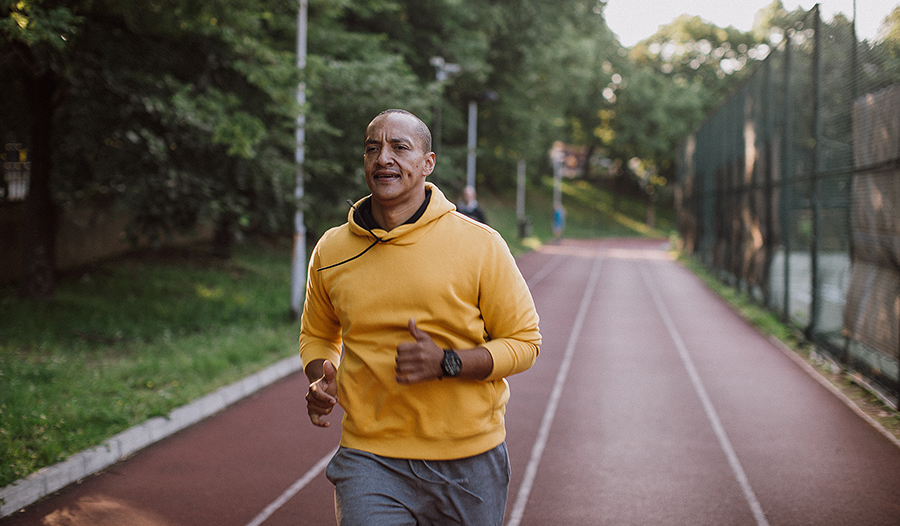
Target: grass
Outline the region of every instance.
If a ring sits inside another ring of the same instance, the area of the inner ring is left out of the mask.
[[[0,409],[0,487],[102,441],[153,416],[165,415],[175,408],[296,352],[297,327],[289,321],[289,246],[261,243],[240,246],[233,261],[225,262],[209,257],[206,246],[137,254],[62,277],[55,302],[47,305],[18,299],[13,285],[0,288]]]
[[[624,198],[617,201],[611,194],[583,180],[564,180],[562,184],[563,205],[566,210],[565,238],[625,237],[656,237],[667,238],[674,234],[674,217],[671,209],[662,209],[657,212],[657,227],[651,228],[645,224],[646,206],[643,201]],[[503,235],[515,255],[534,249],[553,238],[552,227],[552,178],[542,180],[540,187],[529,188],[526,194],[526,215],[529,219],[532,231],[528,237],[520,240],[518,233],[515,193],[485,197],[480,195],[479,202],[485,210],[489,224]]]
[[[180,406],[297,352],[298,323],[289,321],[290,243],[257,240],[238,245],[233,259],[225,262],[211,257],[209,247],[201,246],[138,253],[60,276],[55,301],[47,305],[19,299],[13,285],[0,286],[0,479],[0,488],[155,416],[165,415]],[[642,223],[645,212],[642,203],[623,200],[617,210],[612,197],[578,181],[567,181],[563,187],[567,218],[566,237],[632,236],[641,235],[668,236],[668,231],[647,229]],[[491,224],[502,234],[517,255],[551,240],[552,181],[528,190],[527,210],[534,230],[529,237],[519,240],[514,195],[480,196]],[[672,225],[664,213],[660,224]]]

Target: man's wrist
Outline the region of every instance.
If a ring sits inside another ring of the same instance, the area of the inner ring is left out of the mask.
[[[304,373],[307,377],[310,383],[312,383],[321,378],[324,374],[324,359],[316,359],[307,364],[304,368]]]
[[[444,355],[440,363],[441,373],[438,378],[441,379],[444,377],[457,377],[460,375],[462,368],[462,362],[460,356],[453,349],[444,349]]]

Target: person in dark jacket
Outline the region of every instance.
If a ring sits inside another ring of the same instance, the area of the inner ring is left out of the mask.
[[[482,223],[487,224],[486,216],[477,201],[475,188],[471,186],[466,186],[463,193],[463,199],[457,203],[457,211]]]

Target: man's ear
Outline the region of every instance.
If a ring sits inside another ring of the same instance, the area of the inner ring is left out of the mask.
[[[425,157],[424,161],[423,170],[423,175],[426,177],[432,173],[435,167],[435,152],[429,152]]]

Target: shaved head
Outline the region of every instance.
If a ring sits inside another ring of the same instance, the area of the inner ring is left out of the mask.
[[[391,114],[397,114],[407,116],[411,118],[415,121],[414,130],[416,137],[420,142],[423,152],[431,152],[432,148],[432,135],[427,125],[414,114],[406,110],[400,109],[388,109],[380,113],[374,118],[372,122],[381,117]]]

